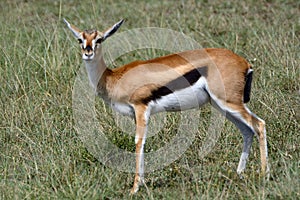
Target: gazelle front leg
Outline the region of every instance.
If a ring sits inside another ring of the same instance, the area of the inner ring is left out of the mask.
[[[140,185],[144,183],[144,146],[146,138],[147,128],[147,124],[149,116],[147,106],[143,105],[138,105],[140,106],[135,106],[136,129],[135,143],[136,145],[136,168],[134,181],[133,188],[132,188],[130,193],[133,194],[137,192],[138,190]]]

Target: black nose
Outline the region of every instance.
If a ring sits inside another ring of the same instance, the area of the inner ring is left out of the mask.
[[[89,44],[85,49],[87,52],[92,51],[92,48]]]

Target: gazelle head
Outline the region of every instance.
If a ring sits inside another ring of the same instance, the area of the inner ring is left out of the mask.
[[[65,18],[64,21],[72,32],[75,37],[78,41],[81,47],[83,60],[87,61],[91,60],[95,57],[96,51],[100,46],[102,42],[112,35],[117,31],[124,21],[123,19],[118,22],[115,24],[110,28],[104,32],[102,32],[95,30],[89,30],[81,31],[77,28],[69,23]]]

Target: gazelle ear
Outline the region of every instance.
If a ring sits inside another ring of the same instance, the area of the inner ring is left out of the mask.
[[[71,31],[72,31],[73,35],[77,38],[81,37],[80,36],[81,31],[77,28],[69,23],[66,19],[63,19],[66,24]]]
[[[110,28],[104,32],[103,39],[102,39],[103,41],[112,35],[117,31],[124,21],[124,19],[121,20],[115,24]]]

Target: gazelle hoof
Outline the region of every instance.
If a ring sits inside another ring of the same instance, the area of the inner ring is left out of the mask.
[[[137,186],[134,185],[132,189],[130,191],[130,195],[132,195],[136,194],[139,189],[139,188],[138,184]]]

